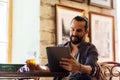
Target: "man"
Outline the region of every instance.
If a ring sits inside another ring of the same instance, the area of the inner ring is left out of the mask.
[[[88,31],[88,20],[87,22],[86,18],[79,16],[77,16],[72,19],[70,29],[71,27],[70,32],[70,41],[68,41],[68,42],[64,44],[63,44],[58,45],[61,47],[62,46],[69,46],[71,48],[71,52],[70,55],[75,58],[71,58],[71,59],[66,58],[62,58],[62,60],[60,62],[60,66],[69,71],[70,71],[70,75],[69,76],[64,78],[62,77],[57,77],[53,79],[56,80],[91,80],[91,78],[95,71],[95,65],[98,59],[98,53],[96,47],[92,44],[88,42],[85,42],[85,35]],[[30,69],[33,70],[31,69],[36,70],[32,68],[31,68],[29,64],[27,64]],[[48,68],[44,71],[49,71],[49,68]],[[44,70],[40,68],[39,70]]]

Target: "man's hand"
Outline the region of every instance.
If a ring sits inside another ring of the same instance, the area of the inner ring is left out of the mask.
[[[74,58],[69,59],[67,58],[62,58],[62,60],[60,62],[60,66],[67,70],[71,72],[79,72],[80,70],[81,64],[77,62]]]
[[[34,63],[34,64],[29,62],[29,59],[28,61],[27,59],[26,64],[28,68],[29,66],[30,72],[35,72],[42,71],[42,69],[39,65]]]
[[[41,66],[37,64],[30,63],[28,59],[26,62],[27,67],[29,67],[31,73],[32,72],[50,72],[49,68],[46,66]]]
[[[87,65],[83,65],[78,62],[77,61],[76,59],[72,58],[70,59],[66,58],[62,58],[62,60],[60,62],[60,66],[67,70],[71,72],[75,72],[84,73],[90,74],[92,70],[91,66]]]

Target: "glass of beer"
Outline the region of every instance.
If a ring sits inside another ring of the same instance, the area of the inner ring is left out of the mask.
[[[29,53],[28,60],[27,58],[27,63],[32,64],[36,64],[36,52],[33,52]]]
[[[27,62],[31,64],[36,64],[36,59],[28,59]]]

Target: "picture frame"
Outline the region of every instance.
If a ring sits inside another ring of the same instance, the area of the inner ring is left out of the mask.
[[[88,3],[90,5],[91,5],[102,8],[113,9],[113,0],[89,0]]]
[[[70,35],[69,34],[70,24],[72,20],[74,17],[80,15],[78,16],[83,16],[84,14],[84,10],[83,9],[79,9],[67,6],[58,4],[56,4],[56,36],[55,34],[56,38],[56,45],[64,43],[67,41],[69,41],[69,37]]]
[[[82,3],[86,1],[84,0],[70,0],[73,1],[74,1]]]
[[[96,47],[98,51],[99,55],[98,61],[100,62],[107,61],[115,61],[115,44],[114,29],[114,16],[110,15],[104,14],[99,13],[90,11],[89,13],[90,25],[89,23],[90,29],[90,42],[93,43]]]

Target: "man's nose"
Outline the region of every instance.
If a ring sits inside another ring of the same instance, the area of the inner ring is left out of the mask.
[[[76,29],[74,32],[73,30],[73,35],[76,35],[77,33]]]

